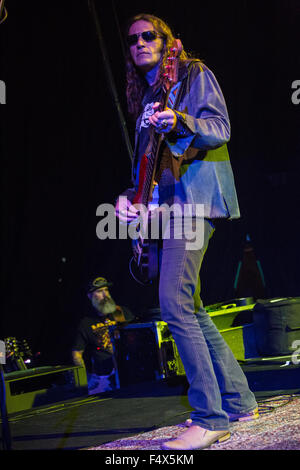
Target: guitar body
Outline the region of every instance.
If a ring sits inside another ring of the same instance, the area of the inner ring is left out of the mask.
[[[140,237],[136,240],[133,240],[132,244],[135,264],[138,269],[138,274],[140,278],[141,282],[148,283],[146,282],[151,282],[158,277],[159,269],[159,251],[161,240],[148,239],[144,239]]]
[[[147,234],[146,238],[140,230],[139,236],[137,239],[132,241],[132,245],[135,263],[138,271],[138,274],[142,282],[151,282],[158,277],[159,267],[159,244],[160,240],[158,239],[151,238],[151,212],[144,213],[143,225],[143,229]],[[136,196],[133,201],[134,205],[142,204],[149,209],[150,197],[146,200],[144,198],[146,175],[153,171],[151,167],[149,170],[149,166],[152,165],[152,159],[143,154],[140,166],[139,179],[139,184]]]
[[[143,230],[140,230],[138,239],[133,240],[132,244],[135,264],[142,282],[146,283],[151,282],[157,278],[159,273],[159,250],[162,242],[160,238],[152,237],[151,224],[158,223],[159,214],[155,215],[151,212],[150,205],[152,201],[153,191],[155,184],[155,177],[158,165],[160,146],[164,136],[157,133],[152,130],[146,152],[141,159],[139,171],[139,184],[136,196],[133,201],[134,206],[140,204],[147,208],[147,212],[143,217]],[[163,93],[162,99],[163,109],[166,109],[171,88],[176,84],[178,77],[178,70],[179,58],[182,48],[181,40],[175,40],[173,46],[170,51],[171,57],[168,57],[168,62],[164,76]]]

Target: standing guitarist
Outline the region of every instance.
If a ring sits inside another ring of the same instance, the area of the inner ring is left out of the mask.
[[[214,231],[214,219],[232,219],[240,217],[232,171],[226,145],[230,137],[230,126],[225,101],[215,76],[201,61],[189,58],[183,49],[179,61],[177,92],[175,103],[162,104],[161,99],[164,76],[168,69],[165,65],[171,53],[175,39],[166,23],[154,16],[142,14],[130,20],[126,33],[128,47],[127,70],[127,97],[129,111],[136,120],[136,137],[133,174],[135,187],[126,191],[117,201],[116,212],[121,221],[129,223],[135,219],[138,213],[133,204],[145,174],[141,169],[151,151],[149,147],[153,134],[163,137],[159,150],[159,158],[155,173],[160,205],[202,205],[204,212],[202,217],[203,245],[199,249],[188,250],[186,243],[188,236],[163,238],[161,253],[159,284],[159,296],[162,319],[167,322],[178,349],[190,387],[188,392],[189,402],[194,410],[186,425],[190,427],[177,439],[164,443],[162,448],[171,450],[201,449],[230,438],[229,421],[258,418],[257,404],[240,366],[203,307],[200,297],[200,267],[210,239]],[[172,230],[179,223],[175,215],[170,221]],[[197,213],[193,213],[191,231],[197,224]]]

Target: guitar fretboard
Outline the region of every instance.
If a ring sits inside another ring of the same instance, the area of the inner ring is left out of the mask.
[[[151,148],[150,152],[146,156],[147,159],[146,164],[146,169],[144,183],[141,200],[142,204],[148,207],[148,205],[151,200],[152,192],[156,169],[158,161],[158,156],[161,143],[163,139],[162,135],[157,133],[153,127],[150,132],[150,138]],[[163,89],[160,101],[164,103],[164,110],[168,99],[170,89],[167,92]]]

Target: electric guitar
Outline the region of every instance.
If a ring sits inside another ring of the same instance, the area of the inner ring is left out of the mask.
[[[140,214],[139,219],[140,221],[136,229],[138,233],[138,238],[132,241],[133,249],[133,257],[140,279],[145,283],[150,282],[158,277],[159,267],[159,237],[151,238],[151,221],[153,227],[154,219],[159,216],[153,211],[151,211],[151,203],[153,203],[153,192],[155,185],[155,177],[158,167],[159,153],[161,145],[164,139],[164,134],[160,134],[156,132],[154,126],[150,130],[150,138],[146,151],[141,160],[139,172],[139,182],[138,189],[132,204],[140,204],[148,210]],[[178,80],[179,59],[182,49],[182,45],[180,40],[176,39],[173,44],[165,68],[163,79],[162,93],[160,99],[162,105],[161,112],[167,108],[170,92]]]
[[[16,337],[9,337],[4,339],[5,345],[6,354],[6,358],[9,359],[9,363],[14,369],[19,370],[26,370],[27,368],[25,361],[29,360],[30,363],[32,358],[32,353],[28,344],[26,340],[21,341],[16,339]]]

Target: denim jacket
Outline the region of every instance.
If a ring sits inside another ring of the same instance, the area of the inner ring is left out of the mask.
[[[194,61],[187,67],[182,68],[178,77],[181,83],[177,98],[173,109],[177,117],[177,124],[174,130],[167,135],[161,150],[162,169],[158,177],[159,197],[159,205],[166,203],[170,205],[175,203],[195,205],[204,204],[204,217],[212,219],[219,218],[239,218],[240,214],[232,169],[226,143],[230,140],[230,124],[226,104],[220,87],[213,73],[199,61]],[[133,170],[135,189],[137,189],[137,177],[134,164]],[[136,132],[136,145],[138,137],[138,131],[141,117],[137,119]],[[135,156],[135,162],[142,156]],[[129,198],[132,190],[126,192]]]

